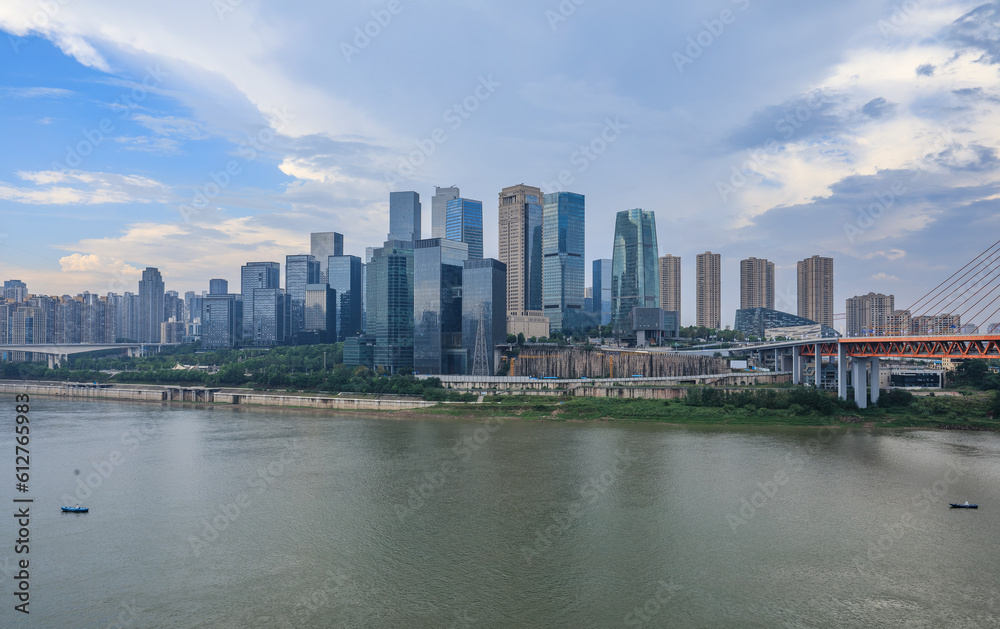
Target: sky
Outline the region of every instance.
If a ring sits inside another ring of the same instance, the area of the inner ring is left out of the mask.
[[[346,253],[360,256],[387,237],[389,191],[416,190],[423,203],[423,233],[429,236],[433,186],[459,186],[463,196],[484,201],[484,255],[497,256],[498,192],[518,183],[585,194],[587,278],[591,260],[611,257],[615,214],[632,207],[655,211],[660,253],[682,256],[682,323],[695,323],[695,255],[708,250],[722,255],[723,323],[730,325],[739,304],[739,260],[753,255],[776,263],[776,308],[796,312],[796,262],[816,254],[834,258],[836,312],[843,312],[846,298],[873,291],[896,295],[896,308],[907,307],[1000,237],[1000,2],[842,0],[835,3],[750,0],[691,2],[576,0],[355,1],[187,0],[153,4],[122,0],[5,0],[0,5],[0,216],[0,277],[25,280],[31,293],[133,292],[146,265],[160,268],[168,290],[201,292],[213,277],[227,278],[236,292],[240,265],[308,252],[310,231],[341,231]]]

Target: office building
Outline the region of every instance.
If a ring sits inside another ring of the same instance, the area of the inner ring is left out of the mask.
[[[290,322],[291,300],[284,290],[279,288],[254,288],[252,292],[253,312],[247,312],[246,298],[244,296],[244,345],[260,347],[271,347],[288,343],[291,339]],[[246,334],[248,317],[250,334]]]
[[[634,209],[617,212],[612,265],[612,329],[617,335],[631,337],[634,333],[632,312],[633,308],[659,308],[659,282],[658,251],[654,212]]]
[[[507,302],[508,314],[516,316],[542,316],[542,195],[539,188],[522,184],[505,188],[499,194],[499,259],[507,268]]]
[[[668,254],[659,258],[660,286],[660,306],[662,310],[680,313],[681,307],[681,258]]]
[[[160,273],[156,267],[147,267],[142,273],[142,278],[139,284],[139,318],[138,341],[146,343],[160,343],[161,324],[164,320],[165,307],[164,302],[164,284]]]
[[[286,270],[285,291],[291,301],[290,333],[293,336],[305,329],[304,314],[305,310],[305,293],[307,285],[319,283],[320,263],[308,254],[286,256]]]
[[[320,274],[318,283],[329,283],[329,279],[327,261],[330,256],[343,256],[343,235],[336,232],[321,232],[317,233],[311,233],[310,238],[311,244],[310,253],[313,257],[320,265]]]
[[[421,205],[418,193],[412,191],[390,192],[390,229],[387,240],[392,241],[396,240],[412,242],[421,239]]]
[[[483,218],[482,201],[462,198],[457,198],[448,201],[446,207],[446,228],[444,238],[468,244],[469,254],[469,259],[483,259]]]
[[[612,306],[612,259],[598,259],[593,261],[592,266],[593,300],[594,312],[598,314],[600,325],[607,325],[611,322]]]
[[[228,281],[224,279],[211,279],[209,282],[209,294],[217,295],[222,294],[228,294]],[[185,294],[194,297],[193,291]]]
[[[364,284],[363,265],[360,258],[356,256],[332,256],[328,258],[329,282],[330,287],[336,292],[338,321],[336,341],[343,341],[362,332],[363,328],[363,298]]]
[[[550,321],[550,332],[561,332],[574,329],[582,324],[585,275],[585,196],[570,192],[558,192],[544,195],[543,202],[542,252],[543,258],[542,297],[543,313]]]
[[[413,319],[414,323],[413,368],[419,374],[466,374],[466,356],[462,348],[462,275],[465,262],[468,258],[468,244],[446,239],[427,239],[414,242]]]
[[[163,321],[182,321],[184,314],[184,304],[177,291],[166,291],[164,294],[164,310]]]
[[[505,342],[507,333],[506,280],[506,270],[502,262],[494,259],[469,260],[464,263],[462,297],[462,345],[466,352],[468,364],[467,373],[476,376],[491,376],[496,374],[495,347]]]
[[[27,300],[28,290],[26,284],[19,280],[9,280],[4,281],[3,290],[3,298],[19,303],[23,302]]]
[[[406,372],[413,370],[414,324],[414,251],[412,241],[386,241],[382,248],[374,250],[371,262],[366,265],[367,325],[367,335],[375,338],[374,360],[375,366],[383,368],[390,373]]]
[[[304,337],[306,341],[318,343],[329,343],[336,342],[338,337],[337,328],[338,324],[336,291],[327,284],[310,284],[306,286],[305,297],[305,312]]]
[[[851,337],[874,336],[884,336],[890,333],[890,320],[894,311],[894,295],[887,295],[871,292],[866,295],[849,298],[846,303],[846,336]]]
[[[447,208],[448,202],[454,199],[458,199],[461,195],[458,187],[454,186],[445,188],[439,187],[435,187],[435,193],[432,199],[432,223],[431,238],[446,238]]]
[[[243,296],[239,294],[231,294],[212,291],[207,297],[200,298],[202,305],[202,311],[199,317],[201,324],[201,338],[202,346],[207,349],[231,349],[243,345]]]
[[[766,260],[752,257],[740,261],[740,281],[741,309],[760,308],[775,309],[775,295],[774,264]]]
[[[276,262],[249,262],[241,268],[241,293],[243,297],[244,321],[244,327],[243,336],[245,344],[254,344],[256,337],[255,329],[261,328],[254,322],[255,310],[254,301],[255,289],[280,289],[280,264]]]
[[[710,252],[698,254],[696,260],[696,326],[714,329],[721,329],[721,255]]]
[[[833,259],[816,255],[797,263],[797,285],[798,315],[831,327],[833,326],[834,312],[833,302],[834,294],[834,282]]]

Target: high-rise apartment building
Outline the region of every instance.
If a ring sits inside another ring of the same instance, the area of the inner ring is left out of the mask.
[[[721,329],[721,255],[709,251],[696,256],[696,326],[714,329]]]
[[[834,282],[833,259],[816,255],[797,263],[797,287],[798,315],[825,325],[832,327],[834,318]]]
[[[539,188],[521,184],[505,188],[499,194],[499,259],[507,267],[507,307],[509,315],[524,315],[528,311],[542,312],[542,195]]]
[[[19,280],[9,280],[4,281],[3,290],[3,298],[12,300],[19,303],[27,300],[28,291],[25,283]]]
[[[244,343],[250,345],[255,343],[257,335],[253,330],[262,329],[263,323],[255,323],[254,319],[256,312],[254,301],[256,289],[280,289],[280,264],[276,262],[249,262],[241,268],[241,292],[243,299],[243,323],[244,327],[243,334]]]
[[[613,331],[621,335],[629,336],[633,334],[632,315],[633,308],[659,308],[659,283],[658,250],[654,212],[635,209],[617,212],[612,265],[612,316],[611,323]]]
[[[328,272],[327,261],[330,256],[343,256],[343,235],[336,232],[318,232],[310,234],[310,253],[313,257],[320,265],[320,272],[319,283],[328,283]]]
[[[147,267],[142,273],[142,278],[138,286],[139,300],[139,342],[150,343],[160,343],[161,324],[164,320],[165,309],[164,304],[164,284],[160,273],[156,267]]]
[[[889,335],[892,316],[895,310],[894,305],[894,296],[871,292],[866,295],[849,298],[846,303],[846,333],[848,337],[875,336],[884,336]]]
[[[740,273],[740,309],[762,308],[775,309],[775,293],[774,264],[765,259],[758,259],[754,257],[741,260]]]
[[[413,369],[414,327],[414,251],[412,241],[386,241],[383,247],[374,250],[372,260],[366,266],[367,335],[375,338],[374,361],[376,366],[386,368],[391,374]]]
[[[592,266],[593,300],[594,312],[599,315],[600,325],[607,325],[611,322],[612,308],[612,259],[598,259],[593,261]]]
[[[448,202],[454,199],[458,199],[461,195],[458,187],[454,186],[445,188],[439,187],[435,187],[435,194],[432,198],[432,225],[431,238],[446,238],[447,210],[447,206]]]
[[[469,254],[469,244],[448,239],[426,239],[414,242],[413,263],[413,320],[414,324],[413,361],[414,370],[422,374],[465,374],[467,370],[467,353],[463,350],[462,337],[462,313],[463,269]]]
[[[421,239],[421,205],[418,193],[413,191],[390,192],[390,229],[387,240],[396,240],[412,242]]]
[[[462,345],[467,354],[467,373],[477,376],[495,376],[494,348],[505,341],[507,332],[506,321],[506,270],[502,262],[494,259],[466,260],[463,272],[462,307]]]
[[[362,332],[363,328],[363,265],[360,258],[356,256],[332,256],[328,258],[329,278],[329,286],[336,292],[338,324],[336,341],[341,342]]]
[[[681,258],[668,254],[659,258],[660,288],[660,308],[666,311],[680,312],[681,308]]]
[[[291,301],[291,324],[290,331],[293,336],[305,329],[305,293],[307,285],[319,283],[320,263],[309,254],[286,256],[286,272],[285,291]]]
[[[580,325],[584,299],[585,277],[585,196],[570,192],[558,192],[544,195],[542,238],[542,292],[543,312],[550,321],[550,332],[559,332]]]
[[[451,240],[468,244],[469,259],[483,259],[483,218],[482,201],[460,198],[448,200],[446,208],[446,226],[444,238]]]

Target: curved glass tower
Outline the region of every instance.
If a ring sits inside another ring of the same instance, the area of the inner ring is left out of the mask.
[[[633,334],[631,316],[632,308],[659,308],[659,278],[658,251],[654,212],[634,209],[618,212],[615,229],[611,282],[612,294],[612,328],[615,333],[629,335]]]

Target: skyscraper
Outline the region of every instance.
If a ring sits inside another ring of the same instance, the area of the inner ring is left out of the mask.
[[[658,250],[654,212],[636,209],[617,212],[612,263],[612,328],[618,335],[632,336],[632,308],[659,308],[659,283]]]
[[[367,321],[367,334],[375,338],[375,365],[394,373],[411,370],[413,366],[414,324],[414,253],[412,241],[386,241],[382,248],[374,250],[371,262],[366,265]]]
[[[468,257],[468,244],[447,239],[425,239],[414,243],[413,317],[414,325],[413,364],[414,370],[422,374],[465,374],[467,369],[466,363],[467,355],[462,349],[462,277],[464,264]]]
[[[25,283],[19,280],[5,280],[3,287],[3,299],[10,299],[16,302],[22,302],[26,301],[28,293],[27,286]]]
[[[833,304],[834,290],[833,259],[816,255],[797,263],[797,285],[798,315],[825,325],[832,327],[834,318]]]
[[[585,196],[569,192],[558,192],[544,195],[542,238],[543,271],[542,286],[543,313],[550,319],[550,332],[557,332],[578,325],[583,306],[585,277]]]
[[[849,298],[846,303],[846,335],[850,337],[871,336],[884,336],[889,335],[891,330],[890,321],[894,311],[894,296],[871,292],[866,295]]]
[[[276,262],[250,262],[241,268],[241,293],[243,297],[243,323],[244,327],[243,334],[244,344],[254,344],[256,340],[255,329],[260,329],[261,325],[255,324],[254,319],[256,312],[254,301],[256,289],[278,289],[280,285],[280,264]]]
[[[224,279],[210,279],[209,284],[210,287],[209,294],[228,294],[228,281]],[[194,294],[192,291],[191,295],[193,298]]]
[[[435,194],[432,198],[432,227],[431,238],[446,238],[447,207],[448,202],[461,196],[459,187],[451,187],[445,188],[439,187],[435,187]]]
[[[243,344],[243,297],[239,294],[214,292],[201,299],[202,309],[200,316],[201,320],[201,336],[202,346],[207,349],[231,349]]]
[[[330,256],[343,256],[343,235],[336,232],[319,232],[310,234],[311,246],[310,253],[320,265],[320,272],[319,283],[328,283],[328,272],[327,261]]]
[[[507,267],[507,302],[508,314],[517,315],[530,311],[540,312],[542,308],[542,198],[540,188],[521,185],[504,188],[499,194],[499,258]]]
[[[421,239],[421,205],[418,192],[407,191],[403,192],[390,192],[390,229],[387,240],[413,241]]]
[[[661,310],[680,312],[681,308],[681,258],[668,254],[659,258],[660,280],[660,298]]]
[[[466,260],[463,272],[462,307],[462,345],[468,356],[468,374],[478,376],[495,376],[494,347],[506,340],[506,270],[502,262],[494,259]]]
[[[721,329],[721,255],[710,252],[697,255],[696,272],[696,325],[714,329]]]
[[[344,341],[348,338],[358,335],[362,331],[363,285],[363,266],[359,257],[355,256],[332,256],[328,258],[329,278],[330,288],[336,291],[338,321],[336,341]]]
[[[286,272],[285,291],[291,301],[291,309],[290,332],[293,337],[305,329],[305,319],[304,314],[306,285],[319,283],[320,263],[314,259],[311,254],[286,255]]]
[[[147,267],[142,273],[142,278],[138,286],[139,298],[139,342],[152,343],[161,343],[160,330],[160,325],[164,320],[164,284],[160,273],[156,267]]]
[[[305,317],[304,329],[306,335],[310,335],[316,341],[323,343],[329,343],[336,342],[338,334],[337,329],[337,302],[336,291],[327,284],[308,284],[305,293]]]
[[[774,264],[766,260],[752,257],[741,261],[740,273],[741,309],[760,308],[774,309],[775,299]]]
[[[284,290],[279,288],[253,288],[252,292],[253,308],[252,315],[248,315],[244,302],[244,323],[249,317],[250,325],[250,336],[244,336],[244,344],[260,347],[269,347],[286,343],[291,339],[290,322],[291,299]]]
[[[593,261],[592,270],[593,296],[594,312],[599,314],[600,325],[606,325],[610,323],[612,311],[612,259],[598,259]]]
[[[446,228],[444,238],[454,241],[468,243],[469,259],[481,259],[483,255],[483,222],[482,201],[460,198],[448,200],[446,208]]]

